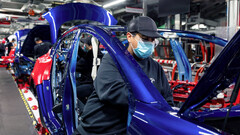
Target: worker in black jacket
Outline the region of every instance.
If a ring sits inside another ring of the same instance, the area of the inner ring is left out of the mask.
[[[95,89],[89,98],[84,108],[81,118],[80,126],[77,129],[80,134],[102,134],[106,135],[119,134],[126,134],[127,123],[128,113],[128,89],[126,84],[124,80],[118,70],[117,67],[109,54],[106,54],[103,58],[100,66],[98,72],[94,85]],[[159,91],[169,104],[173,104],[172,90],[170,88],[167,80],[163,70],[159,63],[155,62],[152,58],[148,57],[153,53],[154,47],[154,39],[161,36],[157,32],[157,28],[155,22],[150,18],[145,16],[141,16],[136,18],[132,20],[128,26],[127,41],[128,39],[129,45],[128,50],[135,59],[154,85]]]
[[[34,58],[35,60],[39,57],[45,54],[49,51],[50,48],[51,50],[52,44],[48,42],[43,42],[41,38],[37,37],[35,37],[34,40],[36,44],[34,47]]]
[[[10,43],[9,41],[6,46],[8,47],[8,52],[7,56],[9,56],[11,49],[15,48],[14,47],[13,43],[15,42],[15,39],[13,38]]]
[[[78,58],[77,62],[76,71],[77,72],[81,74],[81,76],[76,78],[76,82],[77,94],[78,99],[84,103],[85,103],[88,96],[92,93],[93,89],[93,80],[91,76],[92,69],[93,63],[93,56],[92,45],[91,40],[92,36],[87,36],[89,37],[83,38],[80,40],[83,44],[83,48],[79,47],[78,54]]]

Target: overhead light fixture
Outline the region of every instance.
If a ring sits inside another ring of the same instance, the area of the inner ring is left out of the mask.
[[[206,29],[208,27],[206,25],[202,24],[197,24],[193,25],[190,29],[194,29],[197,30],[202,29]]]
[[[187,23],[183,21],[181,24],[181,25],[185,25]]]
[[[114,1],[110,3],[104,5],[103,8],[106,8],[120,3],[125,1],[127,0],[117,0],[115,1]]]
[[[0,14],[0,18],[5,18],[7,16],[4,14]]]

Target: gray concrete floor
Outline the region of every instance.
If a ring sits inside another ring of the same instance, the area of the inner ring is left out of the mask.
[[[33,126],[32,121],[22,100],[19,92],[14,82],[12,77],[5,68],[0,68],[0,135],[36,135],[37,133]]]

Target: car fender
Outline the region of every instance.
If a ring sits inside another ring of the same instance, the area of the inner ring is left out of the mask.
[[[34,85],[36,86],[40,84],[42,84],[43,79],[46,80],[50,78],[50,73],[52,62],[52,58],[50,56],[50,52],[48,52],[48,53],[38,58],[33,69],[32,74],[31,72],[31,77],[32,77],[34,81]]]

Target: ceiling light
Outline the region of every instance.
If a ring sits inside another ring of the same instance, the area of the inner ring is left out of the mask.
[[[5,18],[7,16],[4,14],[0,14],[0,18]]]
[[[181,24],[181,25],[185,25],[187,23],[183,21]]]
[[[191,29],[197,29],[195,30],[202,29],[206,29],[208,27],[206,25],[202,24],[196,24],[192,26]]]
[[[106,8],[120,3],[125,1],[127,0],[119,0],[112,2],[104,5],[103,8]]]

